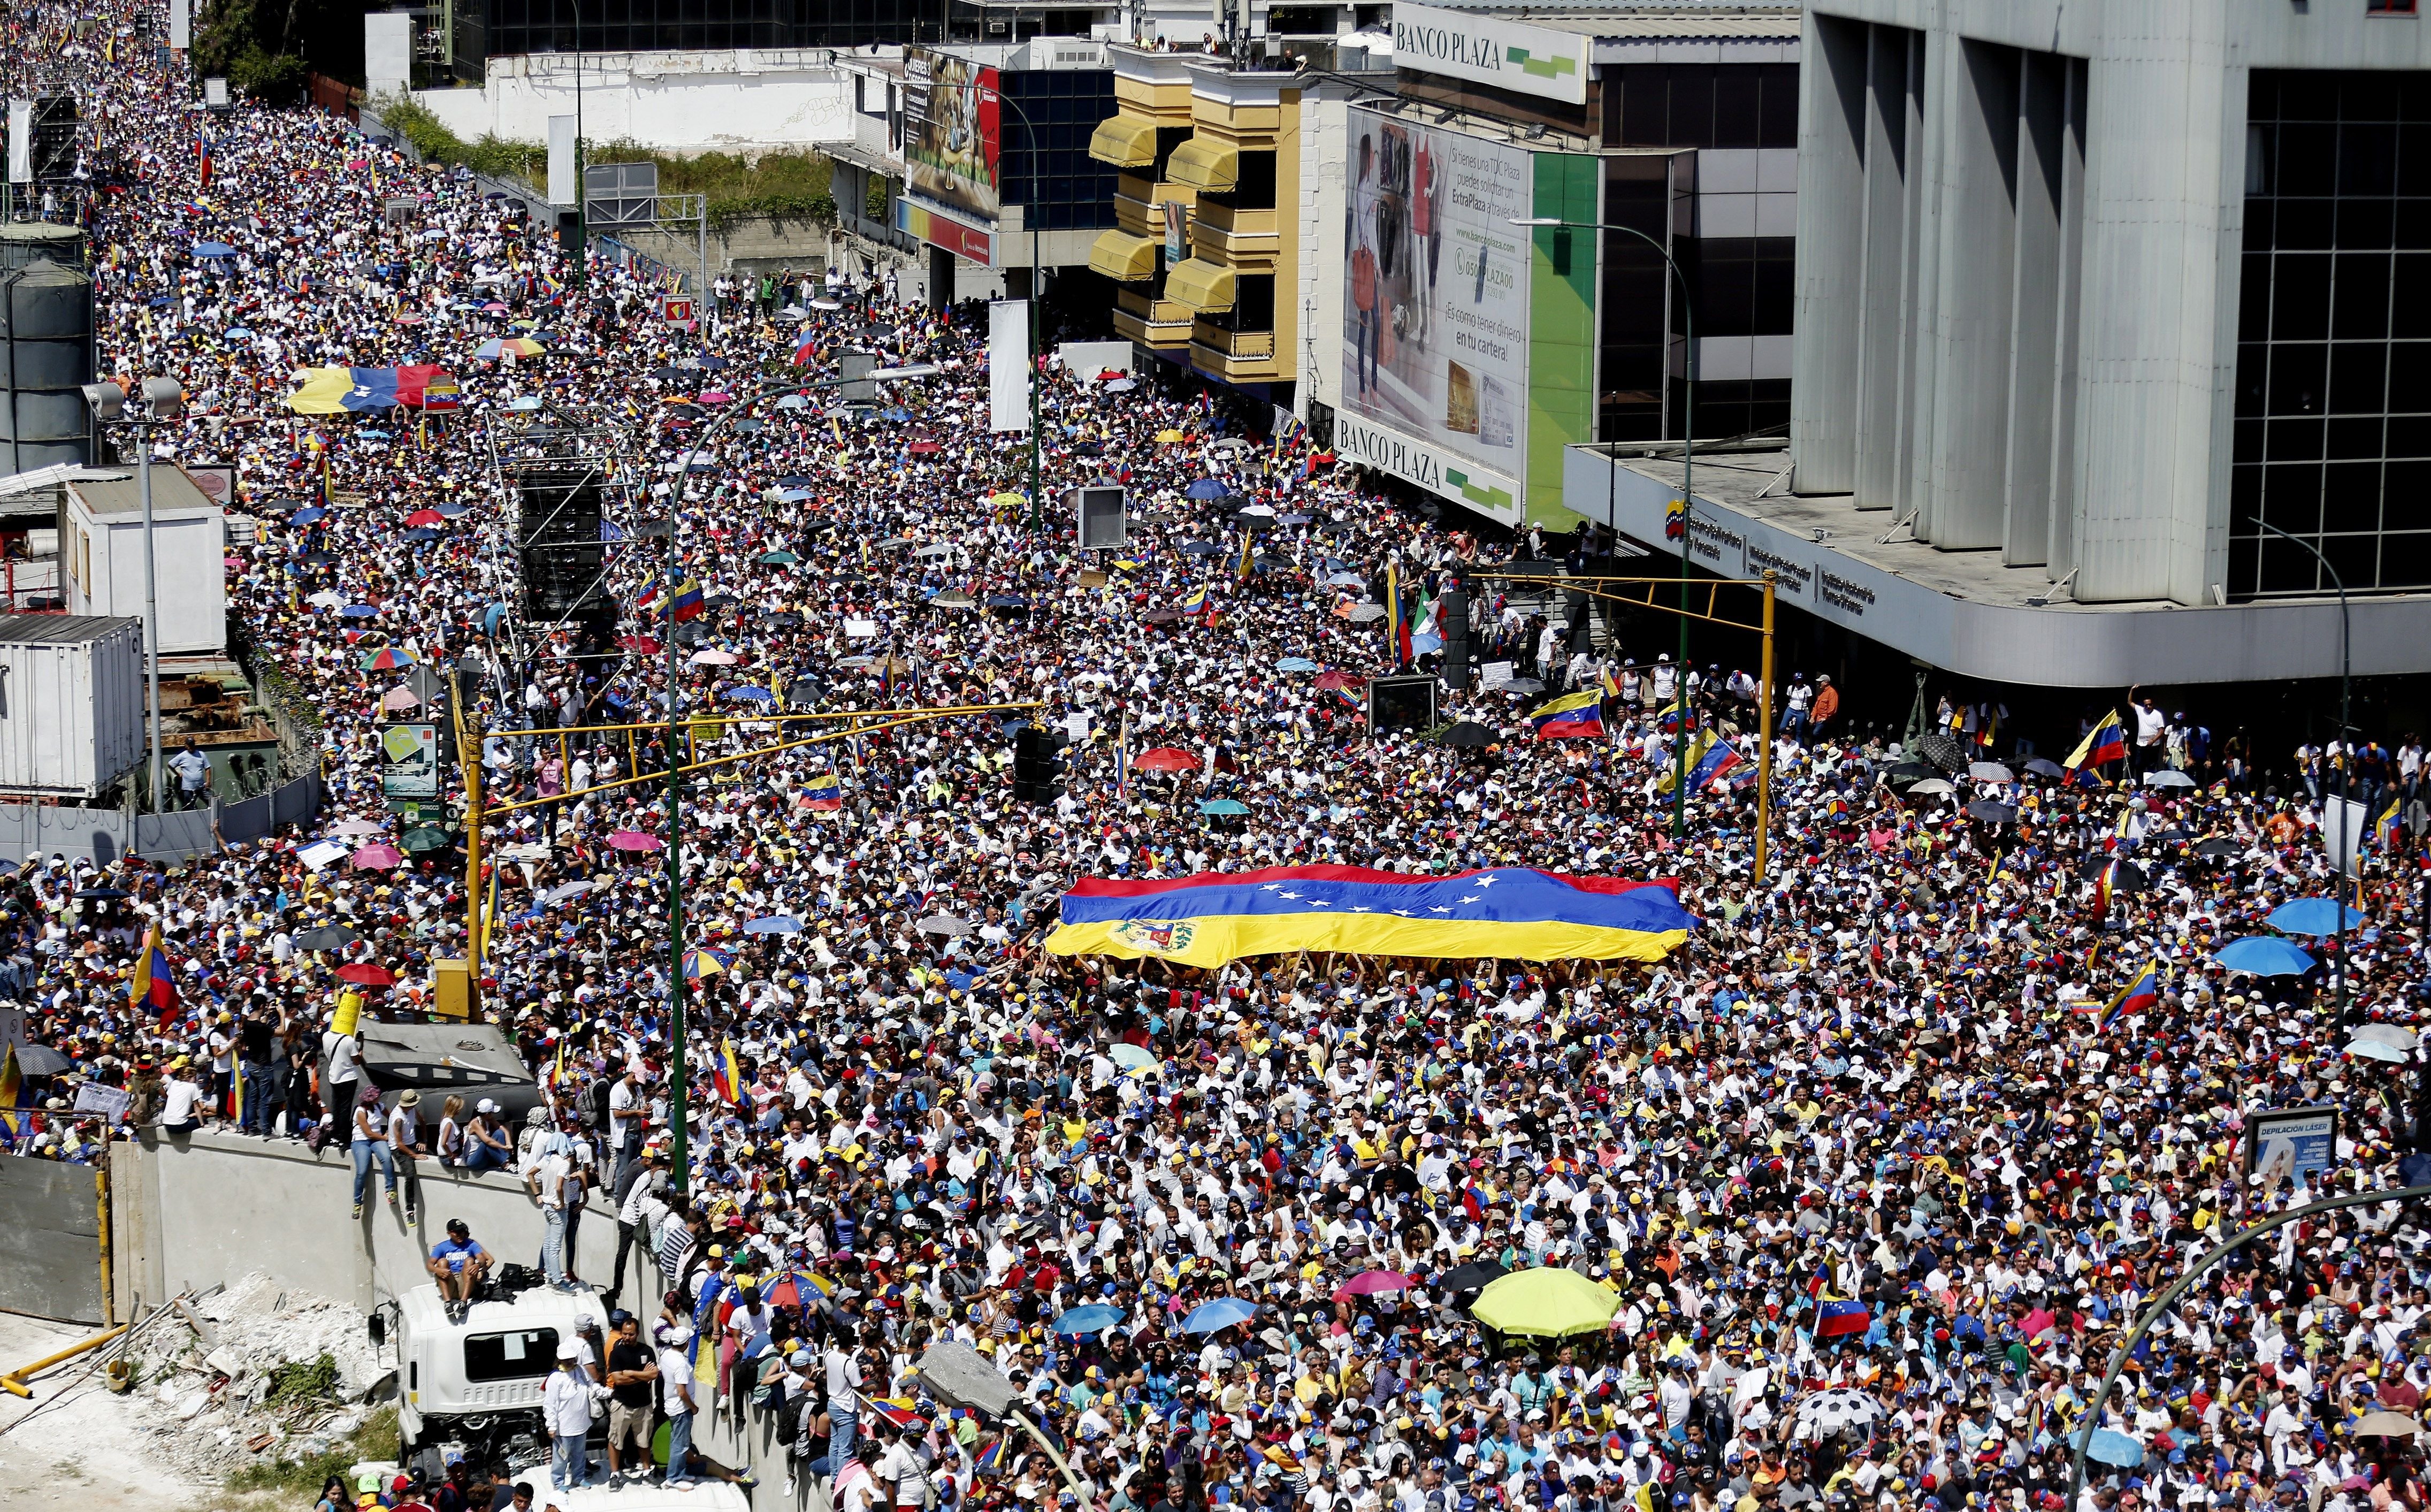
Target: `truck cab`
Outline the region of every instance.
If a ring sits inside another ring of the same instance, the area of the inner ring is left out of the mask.
[[[559,1342],[575,1335],[585,1319],[606,1331],[606,1308],[595,1294],[537,1287],[508,1295],[494,1285],[489,1299],[471,1302],[461,1322],[450,1318],[435,1285],[428,1282],[397,1297],[373,1315],[371,1330],[375,1344],[392,1341],[396,1349],[401,1459],[410,1463],[421,1450],[455,1448],[496,1457],[521,1458],[514,1449],[547,1451],[541,1415],[544,1385],[556,1365]]]

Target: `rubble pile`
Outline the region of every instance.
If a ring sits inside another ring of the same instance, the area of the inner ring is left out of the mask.
[[[188,1307],[193,1318],[170,1317],[142,1331],[129,1352],[135,1369],[133,1395],[143,1423],[160,1440],[161,1453],[183,1469],[216,1475],[259,1458],[301,1459],[323,1453],[356,1432],[374,1406],[393,1393],[394,1367],[381,1364],[358,1309],[308,1293],[287,1290],[257,1271]]]

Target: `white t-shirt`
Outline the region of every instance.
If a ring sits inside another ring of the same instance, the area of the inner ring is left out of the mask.
[[[620,1078],[612,1084],[609,1096],[609,1130],[612,1143],[621,1145],[638,1100],[634,1090],[626,1079]]]
[[[658,1363],[663,1388],[663,1408],[671,1416],[688,1412],[680,1394],[693,1384],[695,1366],[686,1351],[669,1346],[662,1347]]]
[[[174,1079],[166,1084],[161,1121],[169,1123],[181,1123],[193,1120],[203,1097],[201,1086],[188,1081]]]

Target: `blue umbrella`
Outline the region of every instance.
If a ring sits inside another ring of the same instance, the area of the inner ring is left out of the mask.
[[[791,916],[780,915],[763,917],[746,922],[744,926],[745,932],[759,934],[789,934],[798,932],[802,927],[798,921]]]
[[[290,519],[290,523],[295,526],[303,527],[311,525],[326,517],[329,512],[324,508],[315,506],[297,511]]]
[[[375,428],[364,428],[354,433],[357,439],[369,440],[390,440],[390,432]]]
[[[234,257],[237,251],[233,246],[224,243],[210,241],[198,241],[193,244],[192,254],[198,259],[222,259]]]
[[[696,366],[701,370],[717,371],[726,369],[731,365],[728,359],[712,354],[700,357],[696,361]]]
[[[1192,1310],[1182,1324],[1183,1332],[1193,1334],[1211,1333],[1249,1320],[1255,1316],[1257,1309],[1254,1303],[1238,1298],[1223,1298],[1204,1303]]]
[[[437,512],[447,518],[457,518],[470,512],[471,506],[450,503],[436,505]]]
[[[1199,805],[1199,812],[1203,815],[1231,816],[1245,815],[1249,812],[1246,805],[1237,800],[1227,798],[1203,799]]]
[[[1004,608],[1027,608],[1026,598],[1015,595],[998,595],[991,596],[985,600],[985,606],[992,609]]]
[[[2279,906],[2265,919],[2268,925],[2286,933],[2317,936],[2332,935],[2339,932],[2341,916],[2345,927],[2351,929],[2360,924],[2365,916],[2359,910],[2343,906],[2335,899],[2315,897],[2295,899]]]
[[[1315,672],[1320,670],[1319,664],[1302,657],[1286,657],[1275,664],[1276,670],[1288,673],[1299,673]]]
[[[377,606],[362,604],[350,604],[342,607],[340,612],[343,616],[353,618],[366,618],[375,616],[380,612]]]
[[[782,489],[808,489],[813,487],[813,480],[808,478],[796,475],[780,478],[776,481],[778,486]]]
[[[880,412],[880,417],[887,421],[900,423],[910,421],[913,417],[909,411],[900,407],[890,407]]]
[[[435,528],[426,527],[420,527],[402,532],[401,539],[416,543],[428,542],[439,538],[440,532]]]
[[[2225,968],[2258,976],[2300,976],[2315,966],[2314,958],[2290,941],[2277,936],[2262,935],[2237,939],[2214,951],[2213,959]]]
[[[239,326],[228,328],[224,334],[224,339],[234,340],[248,339],[254,334],[249,328]]]
[[[754,686],[729,689],[723,696],[730,701],[748,701],[756,703],[768,703],[774,701],[774,695],[769,689]]]
[[[1069,1309],[1054,1319],[1053,1329],[1059,1336],[1077,1336],[1101,1332],[1123,1322],[1127,1315],[1120,1309],[1101,1304],[1093,1304]]]
[[[1230,496],[1231,491],[1223,482],[1213,478],[1201,478],[1191,482],[1183,492],[1188,498],[1201,500],[1218,500]]]
[[[2101,1463],[2120,1468],[2131,1468],[2140,1464],[2146,1455],[2143,1449],[2133,1437],[2106,1427],[2092,1429],[2087,1451],[2087,1457]]]
[[[780,502],[792,503],[805,501],[814,496],[813,491],[805,488],[790,488],[780,491]]]

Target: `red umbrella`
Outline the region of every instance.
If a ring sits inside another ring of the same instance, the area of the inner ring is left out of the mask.
[[[343,981],[368,986],[384,986],[392,984],[397,980],[394,973],[377,965],[370,963],[354,963],[340,968],[337,975]]]
[[[633,653],[645,655],[657,653],[663,648],[660,643],[647,635],[636,634],[627,634],[617,638],[616,644],[622,648]]]
[[[1140,770],[1180,773],[1197,769],[1201,764],[1199,759],[1185,751],[1170,748],[1160,748],[1144,752],[1132,761],[1133,767]]]
[[[1341,1302],[1359,1296],[1404,1290],[1419,1285],[1416,1278],[1398,1271],[1380,1269],[1363,1272],[1351,1278],[1333,1294],[1334,1301]]]
[[[443,527],[447,523],[445,517],[434,509],[426,508],[416,511],[408,516],[405,523],[408,528]]]
[[[1355,691],[1365,688],[1366,680],[1358,675],[1336,669],[1323,672],[1316,678],[1312,686],[1318,691],[1347,690]]]
[[[354,852],[350,859],[352,865],[358,869],[390,869],[401,865],[404,860],[402,852],[382,841],[364,846]]]
[[[640,831],[621,830],[612,833],[609,843],[612,848],[629,851],[654,851],[663,848],[664,843],[660,837]]]

